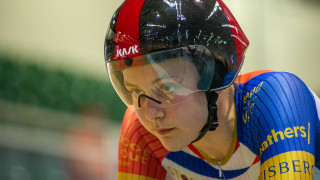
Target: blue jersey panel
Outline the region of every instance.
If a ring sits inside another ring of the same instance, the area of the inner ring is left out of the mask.
[[[241,119],[238,123],[238,132],[239,140],[245,144],[255,153],[261,157],[261,164],[271,158],[282,153],[294,151],[303,151],[315,155],[315,137],[317,114],[313,97],[308,89],[302,81],[292,74],[283,72],[272,72],[262,74],[253,78],[245,84],[240,84],[237,90],[236,100],[239,104],[237,106],[237,117]]]

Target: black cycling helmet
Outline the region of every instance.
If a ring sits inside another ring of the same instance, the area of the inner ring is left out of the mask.
[[[210,112],[208,122],[196,140],[200,139],[208,130],[213,130],[217,127],[216,106],[217,94],[213,92],[230,86],[234,81],[239,72],[244,59],[244,55],[249,43],[245,35],[230,11],[221,0],[126,0],[116,11],[111,20],[107,33],[105,41],[105,60],[110,79],[115,89],[126,105],[135,105],[137,109],[141,108],[143,103],[143,99],[149,99],[166,106],[180,102],[183,98],[196,91],[202,91],[206,92],[208,102],[209,112]],[[127,87],[123,72],[131,68],[140,68],[137,72],[142,73],[145,78],[152,76],[157,75],[160,82],[155,85],[149,86],[148,92]],[[198,72],[197,79],[197,85],[193,86],[180,79],[178,80],[173,78],[177,70],[184,72],[178,75],[186,78],[188,73],[193,71],[190,62]],[[172,84],[163,83],[164,79],[170,77]],[[144,66],[152,67],[152,71],[143,69]],[[168,64],[172,64],[171,69],[169,68]],[[171,70],[174,66],[175,71]]]

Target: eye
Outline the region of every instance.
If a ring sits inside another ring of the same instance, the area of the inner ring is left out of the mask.
[[[166,83],[168,84],[164,84],[160,86],[160,88],[161,92],[165,93],[169,93],[176,92],[178,89],[179,88],[178,85],[170,83]]]
[[[142,94],[144,94],[144,91],[140,89],[136,88],[129,90],[129,92],[138,97],[139,96]]]

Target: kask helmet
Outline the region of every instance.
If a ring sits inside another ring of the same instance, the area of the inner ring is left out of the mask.
[[[242,30],[229,10],[221,0],[126,0],[115,12],[110,22],[105,41],[105,60],[110,79],[115,89],[126,105],[135,105],[137,109],[142,108],[145,99],[152,100],[162,105],[169,105],[181,102],[183,98],[196,91],[206,91],[208,101],[212,101],[211,92],[228,87],[233,83],[240,69],[249,43]],[[142,81],[146,88],[136,88],[135,82]],[[148,83],[151,76],[157,79],[156,83]],[[193,76],[195,81],[190,80]]]

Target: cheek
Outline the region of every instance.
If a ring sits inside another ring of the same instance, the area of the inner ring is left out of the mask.
[[[136,111],[136,114],[141,124],[150,132],[150,128],[151,128],[150,124],[151,122],[145,118],[145,117],[142,111]]]
[[[171,109],[172,118],[182,127],[188,128],[193,130],[194,128],[198,129],[203,127],[207,121],[208,115],[207,101],[204,93],[200,92],[199,93],[195,93],[191,96],[186,99],[180,104]]]
[[[225,93],[221,94],[220,94],[217,102],[218,110],[218,119],[226,119],[224,118],[228,117],[229,113],[230,113],[230,109],[232,108],[233,103],[230,99],[230,95],[229,95]],[[232,95],[231,97],[233,97]]]

